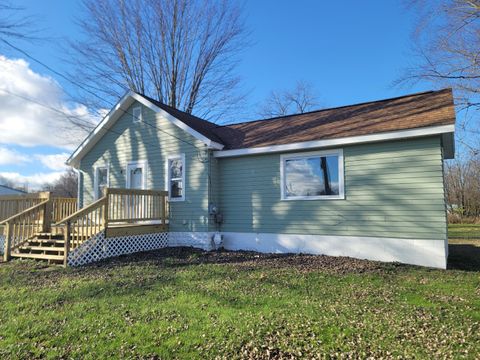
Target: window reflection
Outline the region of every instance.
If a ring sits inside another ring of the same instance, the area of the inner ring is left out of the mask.
[[[286,197],[310,196],[318,196],[339,195],[338,156],[332,155],[330,156],[321,156],[304,158],[288,159],[285,162],[285,193]]]

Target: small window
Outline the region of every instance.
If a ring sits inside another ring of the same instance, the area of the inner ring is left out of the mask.
[[[283,200],[311,200],[334,199],[344,199],[343,151],[339,150],[322,152],[285,155],[281,155],[281,196]]]
[[[134,107],[132,110],[133,118],[133,122],[139,122],[143,121],[142,114],[142,108],[140,107]]]
[[[184,154],[181,155],[168,157],[166,170],[167,174],[167,190],[169,194],[169,199],[175,201],[181,201],[185,199],[185,158]]]
[[[95,198],[98,199],[102,197],[104,193],[104,189],[108,187],[109,185],[109,173],[108,166],[102,166],[100,167],[96,167],[95,172],[95,180],[94,178],[95,186]]]

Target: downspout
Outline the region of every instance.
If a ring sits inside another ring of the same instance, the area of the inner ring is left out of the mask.
[[[81,190],[83,187],[83,174],[80,169],[73,168],[73,169],[77,175],[77,205],[78,209],[84,208],[83,207],[83,197],[81,197]]]

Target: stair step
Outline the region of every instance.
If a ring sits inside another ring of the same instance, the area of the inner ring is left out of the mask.
[[[63,261],[65,256],[61,255],[57,255],[39,254],[23,253],[19,253],[13,252],[15,253],[11,253],[11,257],[24,258],[40,259],[47,260],[58,260]]]
[[[27,242],[31,243],[35,243],[50,244],[64,244],[64,240],[46,239],[41,239],[33,238],[35,239],[31,239]]]
[[[27,245],[29,246],[22,246],[18,249],[27,250],[33,250],[48,251],[52,251],[63,252],[65,248],[61,247],[57,247],[51,246],[50,247],[46,246],[33,246]]]
[[[38,233],[37,236],[37,238],[46,239],[63,239],[63,235],[61,234],[43,233]]]

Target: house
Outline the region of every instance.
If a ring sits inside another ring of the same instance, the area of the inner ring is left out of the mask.
[[[4,185],[0,185],[0,196],[5,195],[18,195],[25,194],[26,192],[22,190],[16,189],[9,186]]]
[[[210,248],[213,233],[221,233],[225,248],[277,253],[293,252],[334,255],[446,268],[448,246],[443,174],[443,160],[454,158],[454,135],[455,113],[451,89],[441,90],[269,119],[226,125],[217,125],[170,107],[146,96],[132,92],[126,94],[66,162],[79,171],[79,200],[82,207],[101,197],[103,188],[168,189],[169,207],[169,223],[168,242],[170,246],[182,245]]]

